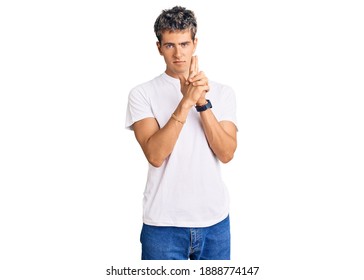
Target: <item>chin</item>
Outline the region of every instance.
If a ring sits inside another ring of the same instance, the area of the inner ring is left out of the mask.
[[[174,73],[178,75],[182,75],[186,73],[187,72],[189,71],[186,69],[174,69],[173,72]]]

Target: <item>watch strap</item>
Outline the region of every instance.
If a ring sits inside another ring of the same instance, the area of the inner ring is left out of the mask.
[[[201,106],[197,106],[197,104],[195,107],[197,111],[198,112],[202,112],[208,109],[212,108],[212,104],[211,104],[210,100],[207,99],[206,102],[207,100],[207,104]]]

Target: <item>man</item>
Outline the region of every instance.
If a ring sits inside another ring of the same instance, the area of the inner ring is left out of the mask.
[[[198,70],[198,59],[194,54],[198,41],[196,37],[197,23],[193,12],[182,7],[177,6],[169,10],[162,11],[155,23],[154,29],[158,39],[157,46],[160,55],[164,57],[166,68],[164,73],[152,80],[136,87],[130,92],[126,118],[126,127],[132,129],[149,163],[149,169],[143,203],[143,226],[141,234],[142,252],[142,259],[149,260],[154,259],[190,259],[209,260],[230,259],[230,235],[228,195],[227,190],[222,180],[218,161],[226,163],[232,159],[237,146],[236,109],[234,92],[228,87],[208,80],[204,73]]]

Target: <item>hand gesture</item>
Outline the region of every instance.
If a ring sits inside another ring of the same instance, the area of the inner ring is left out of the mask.
[[[209,90],[208,80],[203,71],[199,71],[198,64],[198,56],[192,56],[189,72],[189,75],[187,79],[181,74],[179,77],[181,84],[181,91],[185,99],[189,101],[191,106],[197,105],[202,105],[206,103],[205,95]]]

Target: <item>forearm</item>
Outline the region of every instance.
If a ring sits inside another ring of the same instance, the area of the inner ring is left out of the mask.
[[[219,160],[224,163],[229,162],[233,158],[237,145],[235,130],[229,134],[224,128],[221,123],[219,123],[214,114],[212,110],[209,109],[200,113],[200,117],[205,134],[210,147]]]
[[[173,113],[175,117],[171,116],[165,126],[161,128],[152,135],[146,142],[143,149],[146,156],[148,160],[153,166],[158,167],[162,165],[164,161],[171,153],[176,143],[180,133],[183,127],[183,123],[185,122],[191,106],[187,106],[183,99],[179,104],[176,109]]]
[[[137,139],[142,148],[145,155],[150,164],[156,167],[161,166],[166,158],[171,154],[183,127],[183,123],[186,121],[189,111],[209,88],[204,79],[203,73],[201,73],[195,78],[200,80],[194,85],[188,83],[183,75],[179,76],[183,97],[174,112],[164,127],[160,128],[155,119],[151,118],[145,119],[138,122],[134,123],[134,131]]]

